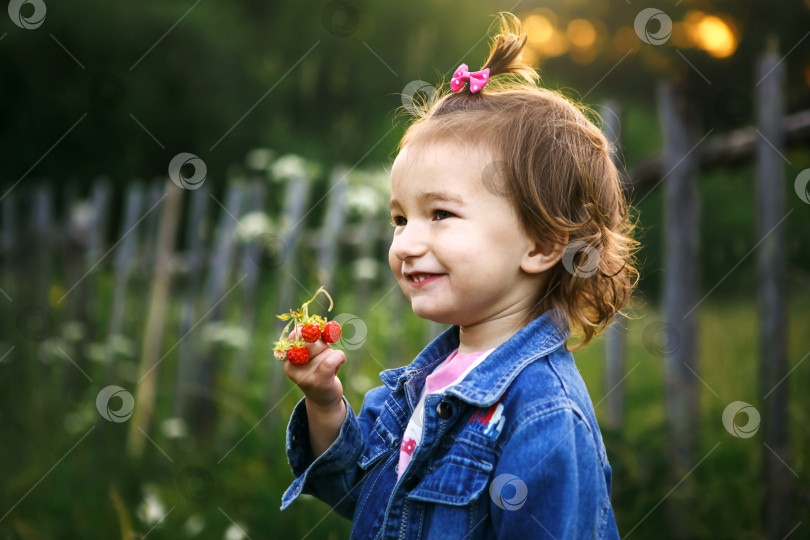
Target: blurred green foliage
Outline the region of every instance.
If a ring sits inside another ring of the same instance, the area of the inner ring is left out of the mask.
[[[347,538],[351,524],[311,497],[303,496],[287,511],[279,512],[280,496],[292,480],[284,449],[286,422],[301,393],[285,378],[280,402],[266,395],[274,361],[269,351],[275,336],[265,330],[274,326],[272,283],[266,280],[260,295],[260,314],[247,384],[238,384],[229,374],[231,365],[243,352],[238,346],[222,348],[215,392],[209,397],[217,407],[217,437],[206,443],[167,427],[166,420],[171,418],[176,357],[168,356],[161,367],[154,424],[143,460],[133,462],[125,453],[127,423],[104,422],[94,409],[99,384],[90,384],[60,355],[43,351],[41,344],[19,341],[17,354],[30,361],[5,363],[1,389],[3,394],[2,439],[13,443],[0,445],[4,487],[0,507],[6,517],[0,523],[1,539],[53,538],[119,538],[122,523],[130,523],[135,535],[149,534],[149,538],[225,538],[234,521],[252,538]],[[762,522],[758,511],[763,491],[757,463],[764,449],[761,433],[749,439],[736,439],[723,428],[720,415],[730,401],[743,400],[761,408],[756,359],[756,311],[749,301],[721,302],[711,299],[700,309],[700,458],[722,443],[671,497],[693,497],[694,506],[685,527],[693,538],[756,538]],[[606,427],[603,420],[605,387],[602,337],[574,355],[595,404],[614,474],[613,500],[620,532],[643,538],[668,538],[665,505],[653,509],[672,488],[667,459],[663,360],[642,345],[643,328],[662,316],[657,305],[638,299],[628,323],[625,420],[619,428]],[[357,412],[367,389],[379,385],[378,372],[406,363],[426,344],[431,328],[400,302],[382,288],[364,305],[358,305],[352,294],[335,294],[337,311],[363,314],[368,334],[360,348],[349,350],[340,374],[348,400]],[[806,483],[810,442],[805,426],[810,399],[801,389],[810,383],[809,372],[800,365],[784,383],[789,387],[791,454],[783,457],[798,475],[792,487],[796,502],[810,497]],[[806,291],[791,300],[788,354],[794,366],[810,347]],[[85,360],[78,349],[64,348],[98,382],[105,365]],[[116,381],[132,380],[137,359],[121,357],[116,368]],[[180,339],[178,313],[173,309],[165,339],[168,345]],[[234,324],[240,319],[239,305],[232,305],[225,317]],[[791,507],[791,518],[800,519],[800,506]],[[106,314],[98,310],[93,318],[100,323]],[[304,301],[309,294],[301,290],[296,301]],[[231,422],[234,435],[222,437]],[[133,290],[133,310],[140,303]],[[116,496],[123,502],[116,511]]]
[[[113,1],[77,0],[67,5],[48,1],[45,22],[36,30],[19,29],[8,17],[0,21],[0,67],[4,82],[0,87],[0,147],[5,148],[2,183],[12,183],[36,163],[29,175],[84,185],[98,175],[106,175],[118,182],[164,174],[170,158],[180,152],[194,152],[206,161],[211,182],[223,183],[227,169],[254,146],[267,146],[329,164],[340,161],[380,163],[388,160],[406,121],[393,118],[407,82],[419,79],[438,86],[463,61],[474,67],[485,61],[495,13],[513,5],[472,0],[460,7],[449,1],[418,0],[405,4],[330,1],[270,2],[251,0],[230,3],[177,0]],[[694,80],[694,103],[702,106],[706,125],[724,128],[751,122],[753,59],[763,50],[768,34],[777,34],[784,52],[802,39],[810,21],[810,7],[798,1],[773,6],[754,1],[703,1],[679,2],[650,1],[677,22],[694,9],[731,16],[742,30],[736,54],[720,60],[698,50],[635,45],[636,51],[620,62],[621,53],[608,46],[588,64],[574,63],[568,55],[550,58],[539,67],[545,87],[562,89],[593,104],[608,98],[648,106],[645,114],[654,114],[655,84],[660,77],[681,74]],[[560,26],[577,17],[599,20],[610,34],[632,27],[639,7],[605,0],[520,3],[514,13],[524,17],[540,6],[556,13]],[[805,46],[790,54],[787,103],[789,112],[810,107],[805,73],[810,56]],[[645,130],[641,138],[625,140],[629,165],[646,156],[650,132]],[[87,116],[42,161],[38,161],[86,112]],[[728,112],[727,102],[731,97],[749,103]],[[715,83],[707,85],[681,56]]]
[[[463,3],[418,0],[410,3],[353,2],[336,10],[334,2],[230,2],[77,0],[69,4],[49,1],[46,21],[38,30],[22,30],[5,17],[0,24],[0,140],[3,193],[19,179],[43,178],[85,190],[101,174],[119,184],[165,174],[169,160],[179,152],[193,152],[206,160],[210,182],[221,189],[251,148],[262,146],[303,155],[323,166],[316,185],[322,192],[333,163],[387,164],[406,123],[393,115],[405,85],[416,78],[438,85],[462,61],[474,68],[485,60],[489,40],[483,38],[496,12],[513,6],[477,0]],[[285,513],[279,512],[280,496],[291,480],[284,452],[284,427],[300,393],[285,379],[281,403],[268,403],[275,282],[265,280],[259,299],[261,310],[248,385],[239,385],[226,374],[241,350],[225,348],[215,401],[219,412],[233,412],[240,438],[218,438],[208,444],[166,434],[160,425],[150,434],[170,458],[150,444],[141,463],[125,457],[126,425],[102,421],[95,410],[96,390],[56,351],[15,337],[14,361],[2,363],[0,426],[0,538],[118,538],[129,530],[155,538],[184,538],[201,527],[199,538],[222,538],[234,521],[244,525],[251,538],[345,538],[351,525],[306,496]],[[759,439],[733,439],[718,421],[725,403],[739,398],[757,405],[755,282],[755,208],[753,167],[712,170],[701,176],[701,269],[705,291],[723,280],[700,310],[701,376],[719,397],[701,386],[701,451],[722,444],[695,473],[700,492],[690,528],[696,538],[756,538],[760,525]],[[744,31],[736,54],[722,61],[691,49],[683,54],[714,83],[707,84],[670,48],[649,48],[620,62],[606,54],[583,66],[562,55],[541,65],[543,84],[586,99],[591,105],[615,98],[622,107],[622,159],[629,169],[661,151],[661,139],[655,106],[655,84],[676,71],[693,80],[693,104],[701,107],[703,126],[721,131],[753,122],[753,64],[769,33],[776,33],[785,53],[807,35],[808,2],[776,4],[744,1],[649,2],[677,19],[693,8],[732,14]],[[615,477],[614,500],[620,532],[630,531],[671,488],[667,474],[662,362],[641,346],[642,328],[657,316],[662,274],[662,189],[645,196],[637,211],[643,234],[641,291],[651,304],[636,311],[645,318],[630,323],[629,375],[625,426],[604,434]],[[344,259],[337,276],[338,308],[373,320],[366,343],[342,369],[347,395],[356,410],[381,369],[407,363],[425,344],[429,328],[390,296],[377,305],[386,289],[366,305],[355,304],[350,264]],[[793,192],[793,178],[810,164],[806,148],[786,153],[785,210],[795,211],[784,224],[788,288],[791,294],[789,357],[795,364],[810,347],[806,334],[810,252],[806,230],[808,207]],[[807,395],[800,391],[809,383],[806,365],[789,378],[793,469],[804,479],[808,473]],[[611,30],[632,24],[638,8],[618,1],[543,2],[563,19],[597,17]],[[109,273],[97,277],[99,292],[90,310],[97,327],[85,329],[88,338],[64,338],[80,366],[92,362],[88,349],[108,320],[112,286]],[[788,56],[787,112],[810,108],[806,79],[809,50],[803,45]],[[604,393],[599,340],[576,356],[595,403]],[[665,535],[664,508],[659,507],[633,533],[640,538]],[[172,376],[161,377],[155,418],[172,416]],[[180,481],[190,465],[211,473],[206,495]],[[147,280],[130,293],[130,324],[141,326]],[[136,355],[122,353],[115,377],[135,383]],[[178,306],[173,304],[165,339],[168,347],[178,339]],[[323,205],[308,216],[308,227],[321,223]],[[2,314],[4,327],[14,332],[14,312]],[[542,6],[532,2],[519,4],[518,16]],[[54,306],[57,329],[71,322]],[[162,514],[166,519],[150,533],[150,516]],[[729,95],[742,100],[743,105],[728,113]],[[808,500],[807,486],[796,484],[797,499]],[[91,364],[90,376],[100,378],[105,366]],[[176,357],[166,358],[165,373],[174,373]],[[392,327],[400,345],[394,352],[388,339]],[[269,203],[275,214],[281,202],[275,195]],[[228,316],[238,325],[238,304]]]

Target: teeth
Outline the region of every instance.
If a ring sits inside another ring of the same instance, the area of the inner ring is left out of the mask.
[[[413,277],[413,281],[417,283],[424,281],[427,278],[424,276]]]

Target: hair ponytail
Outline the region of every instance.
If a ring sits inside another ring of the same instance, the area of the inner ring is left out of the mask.
[[[513,89],[517,87],[536,88],[540,78],[534,68],[522,61],[521,54],[528,37],[523,31],[520,19],[509,12],[500,12],[498,30],[492,41],[487,61],[480,69],[490,68],[489,81],[478,93],[472,93],[469,84],[456,93],[448,93],[431,103],[426,104],[428,108],[416,111],[418,116],[438,116],[462,110],[468,110],[487,101],[485,96],[490,95],[504,89]]]
[[[499,30],[490,48],[489,58],[481,69],[490,68],[490,77],[507,74],[513,74],[531,84],[536,84],[539,79],[537,72],[529,65],[523,62],[520,56],[528,36],[523,32],[521,21],[513,14],[506,12],[499,13],[500,21]]]

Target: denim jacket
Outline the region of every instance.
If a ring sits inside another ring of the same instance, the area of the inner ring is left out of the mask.
[[[330,505],[340,515],[353,520],[352,539],[486,538],[619,539],[610,499],[611,470],[589,395],[571,354],[563,345],[570,329],[557,326],[547,312],[528,324],[490,354],[459,383],[425,399],[423,435],[399,481],[396,472],[402,435],[426,378],[459,344],[459,328],[453,325],[428,345],[409,366],[380,372],[384,385],[367,391],[359,416],[355,414],[344,396],[347,414],[336,440],[322,455],[313,461],[304,399],[295,406],[286,433],[286,452],[295,479],[283,495],[281,509],[285,509],[302,493],[311,494]]]

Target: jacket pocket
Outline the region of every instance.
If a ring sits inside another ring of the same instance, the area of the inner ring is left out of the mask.
[[[393,424],[392,419],[386,417],[388,411],[384,408],[380,415],[376,420],[369,433],[362,452],[358,460],[358,466],[362,469],[367,470],[376,462],[397,446],[398,438],[386,424]]]
[[[408,493],[408,498],[428,502],[459,506],[466,505],[479,498],[487,486],[492,469],[492,465],[489,461],[474,460],[455,454],[448,454],[438,462],[433,470],[424,476],[418,484]]]
[[[484,537],[488,528],[486,521],[489,505],[489,499],[485,492],[487,488],[492,467],[491,462],[472,460],[464,456],[449,454],[440,460],[436,465],[407,495],[407,505],[422,505],[424,514],[421,537],[426,540],[444,540],[448,538],[464,538],[471,540]]]

